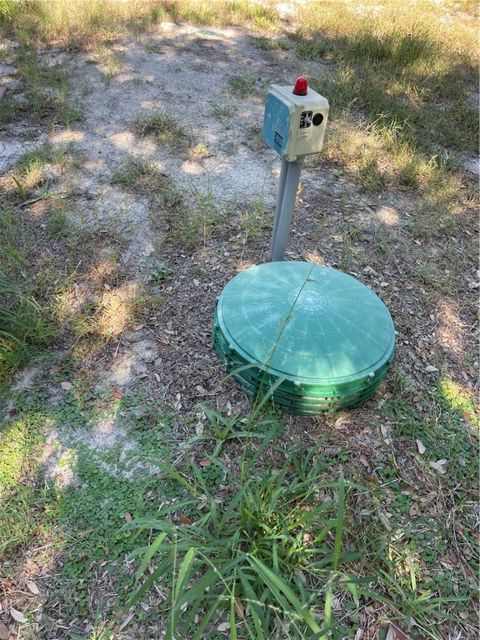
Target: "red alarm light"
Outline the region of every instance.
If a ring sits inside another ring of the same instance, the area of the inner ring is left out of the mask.
[[[299,76],[296,80],[293,90],[293,94],[303,96],[307,95],[308,91],[308,83],[307,79],[303,76]]]

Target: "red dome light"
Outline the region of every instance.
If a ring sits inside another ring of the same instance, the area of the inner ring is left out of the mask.
[[[293,94],[303,96],[307,95],[308,91],[308,83],[307,79],[303,76],[299,76],[296,80],[293,90]]]

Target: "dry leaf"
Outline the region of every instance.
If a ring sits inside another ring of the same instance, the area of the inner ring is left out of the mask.
[[[128,512],[126,512],[124,516],[124,518],[127,523],[132,521],[132,515]]]
[[[230,629],[230,625],[229,622],[221,622],[217,627],[217,631],[222,632],[226,632]]]
[[[359,461],[364,467],[369,468],[370,466],[370,464],[366,457],[362,454],[359,457]]]
[[[119,627],[119,631],[121,631],[128,626],[128,625],[133,618],[135,614],[133,612],[129,614],[120,625]]]
[[[378,515],[380,520],[387,530],[390,531],[392,530],[392,527],[389,520],[387,516],[384,512],[380,511],[379,511]]]
[[[344,429],[352,426],[351,416],[347,414],[343,414],[345,415],[342,415],[336,420],[334,424],[334,428],[337,430],[342,430]]]
[[[390,624],[385,640],[410,640],[409,636],[408,636],[400,629],[395,625],[394,624]]]
[[[380,427],[382,435],[384,438],[388,438],[390,437],[391,427],[388,425],[381,425]]]
[[[64,381],[60,383],[61,388],[67,391],[71,390],[73,388],[73,384],[67,381]]]
[[[123,396],[123,392],[119,389],[113,389],[110,395],[111,399],[121,399]]]
[[[4,623],[0,621],[0,640],[8,640],[10,636],[9,630],[8,629]]]
[[[200,466],[206,468],[212,465],[211,461],[207,459],[204,459],[199,462],[199,464]]]
[[[447,462],[447,460],[443,459],[442,459],[435,462],[430,462],[430,466],[436,471],[443,476],[446,472],[444,466]]]
[[[21,623],[25,623],[28,621],[27,620],[23,614],[19,611],[12,607],[10,609],[10,613],[16,622]]]
[[[243,618],[244,616],[244,608],[241,600],[237,595],[234,600],[234,602],[235,608],[239,617]]]
[[[420,439],[416,439],[417,448],[419,453],[419,454],[423,455],[425,453],[426,449],[425,445],[423,443]]]
[[[35,595],[39,595],[39,590],[35,582],[31,581],[30,581],[28,582],[27,583],[27,587],[32,594]]]
[[[181,516],[180,521],[181,523],[185,525],[189,525],[192,524],[192,520],[189,517],[185,516]]]

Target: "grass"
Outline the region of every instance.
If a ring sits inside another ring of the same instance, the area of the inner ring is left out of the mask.
[[[55,629],[59,611],[71,621],[71,630],[80,633],[84,627],[83,618],[89,615],[91,577],[85,571],[85,563],[105,562],[109,578],[104,585],[108,590],[110,581],[123,585],[117,608],[126,597],[123,587],[133,583],[133,576],[121,560],[130,547],[129,539],[122,530],[126,515],[133,517],[153,515],[157,512],[158,481],[154,474],[144,478],[143,469],[151,466],[148,458],[161,452],[168,459],[171,435],[168,417],[158,414],[158,406],[141,394],[119,399],[111,407],[102,388],[93,394],[83,385],[77,385],[70,391],[64,392],[56,410],[52,412],[38,380],[32,393],[19,392],[13,395],[12,400],[18,412],[16,416],[4,422],[0,434],[0,473],[2,490],[0,500],[4,520],[0,536],[0,553],[6,562],[2,564],[2,578],[7,579],[13,567],[10,563],[13,551],[32,540],[45,545],[54,554],[49,559],[55,561],[55,554],[60,552],[64,558],[58,567],[53,597],[58,608],[50,610],[43,628],[46,634],[51,624]],[[121,413],[121,423],[128,433],[129,443],[133,437],[142,447],[132,452],[121,438],[113,447],[104,451],[95,450],[93,443],[76,441],[75,430],[81,428],[89,430],[100,420],[108,420]],[[56,468],[48,485],[35,482],[39,472],[39,462],[34,452],[54,425],[63,425],[59,439],[54,439],[51,460]],[[43,361],[46,368],[57,367],[56,385],[67,375],[68,361]],[[98,611],[99,622],[108,615],[113,616],[112,611]],[[102,516],[98,517],[98,504],[102,504]],[[79,494],[77,481],[85,488]],[[73,485],[64,480],[74,477]],[[151,428],[144,429],[148,421]]]
[[[0,7],[0,26],[5,31],[38,42],[55,42],[70,49],[89,48],[105,43],[128,32],[140,34],[165,20],[181,20],[194,23],[222,26],[242,24],[267,33],[275,29],[279,23],[278,15],[273,7],[243,0],[220,2],[214,6],[205,0],[135,0],[125,3],[114,0],[80,0],[73,5],[65,0],[53,0],[48,3],[48,11],[43,0],[33,0],[33,2],[18,2],[14,0],[2,0]]]
[[[77,164],[77,160],[74,147],[71,145],[58,146],[53,148],[50,144],[46,143],[25,153],[20,157],[15,166],[13,171],[12,178],[18,196],[21,201],[25,199],[36,191],[42,189],[48,192],[49,182],[54,181],[58,175]]]
[[[110,182],[115,185],[119,185],[136,192],[145,193],[151,192],[157,194],[163,193],[167,194],[171,188],[171,184],[167,177],[160,172],[153,163],[148,163],[135,159],[128,159],[117,167],[112,173],[110,177]]]
[[[154,164],[130,158],[114,170],[110,178],[111,182],[134,192],[142,194],[149,198],[152,204],[151,217],[152,225],[168,223],[168,236],[184,248],[190,250],[196,249],[216,228],[221,229],[222,212],[219,212],[210,194],[197,193],[183,194],[178,190],[170,179],[159,171]],[[205,157],[206,150],[202,146],[199,150],[199,157]]]
[[[475,84],[476,66],[473,52],[477,50],[470,21],[460,19],[447,28],[441,17],[442,10],[428,2],[418,3],[413,9],[391,2],[384,2],[378,11],[367,1],[361,13],[353,6],[344,11],[343,6],[314,2],[309,5],[308,14],[300,13],[300,26],[296,34],[296,55],[314,62],[325,60],[336,62],[335,72],[317,79],[313,65],[312,84],[330,99],[331,111],[331,126],[326,149],[326,159],[346,168],[349,173],[367,192],[380,193],[391,187],[419,193],[417,233],[431,233],[433,219],[440,209],[441,226],[454,224],[457,203],[465,201],[464,190],[465,177],[460,164],[454,160],[456,152],[473,154],[478,133],[476,110],[468,99]],[[452,228],[445,228],[444,233],[450,233]]]
[[[120,52],[113,50],[105,45],[99,47],[98,53],[101,63],[101,70],[102,76],[106,85],[109,85],[112,79],[124,70],[125,66],[124,55]]]
[[[376,601],[386,607],[383,613],[405,623],[414,617],[416,625],[403,628],[415,637],[439,637],[435,631],[447,620],[454,621],[460,610],[469,619],[468,604],[475,589],[473,578],[465,585],[460,568],[448,574],[437,570],[439,557],[447,558],[452,547],[468,549],[466,562],[472,562],[473,539],[455,540],[455,527],[447,525],[441,514],[434,516],[434,505],[424,498],[439,479],[453,492],[467,522],[473,517],[470,500],[478,448],[464,430],[464,410],[471,411],[471,402],[456,386],[443,381],[431,399],[432,412],[420,419],[410,407],[409,400],[399,398],[383,405],[384,416],[396,419],[398,446],[416,451],[419,438],[427,449],[419,459],[424,475],[415,474],[414,486],[398,467],[392,450],[392,458],[377,462],[378,481],[368,487],[333,481],[332,474],[348,460],[339,448],[329,455],[323,443],[308,452],[301,449],[284,454],[284,463],[259,470],[259,456],[251,453],[250,439],[267,439],[278,434],[278,427],[263,429],[247,419],[227,419],[214,412],[206,412],[213,427],[211,455],[178,468],[162,467],[178,485],[177,502],[160,511],[155,519],[141,519],[125,526],[127,530],[151,531],[150,545],[136,548],[138,588],[128,604],[144,602],[155,583],[168,597],[167,637],[203,637],[220,628],[231,637],[277,637],[280,629],[290,638],[304,638],[315,632],[325,637],[354,630],[364,607]],[[245,442],[236,472],[224,464],[223,450],[235,437]],[[434,467],[439,455],[448,462],[446,474],[440,477]],[[362,515],[352,511],[352,500],[362,503]],[[332,600],[341,601],[341,613],[334,614]],[[398,491],[384,488],[393,482],[399,483]],[[452,580],[457,585],[455,596],[450,595]],[[461,460],[460,471],[454,461]]]
[[[71,93],[70,75],[62,64],[58,63],[51,66],[39,63],[36,49],[25,37],[15,58],[16,74],[20,82],[20,87],[9,91],[0,104],[1,126],[28,116],[30,122],[51,126],[69,126],[82,119],[82,108],[78,101],[74,105],[70,99]]]
[[[245,98],[252,95],[254,93],[257,81],[257,77],[251,73],[245,72],[240,72],[230,76],[228,79],[228,91],[234,96],[238,98]]]
[[[240,212],[239,220],[241,228],[241,232],[243,237],[242,241],[244,245],[248,244],[251,240],[257,240],[263,229],[267,228],[271,228],[271,221],[267,216],[271,216],[271,212],[266,208],[264,198],[260,197],[252,202],[246,210]]]
[[[212,113],[218,118],[229,118],[235,114],[236,110],[233,105],[229,103],[225,103],[221,104],[215,103],[212,109]]]
[[[159,144],[169,146],[186,151],[195,148],[195,137],[191,131],[186,130],[184,126],[178,122],[176,118],[166,111],[153,111],[149,112],[145,111],[140,113],[133,122],[133,131],[140,136],[153,136]]]
[[[0,271],[0,294],[2,303],[0,310],[0,382],[4,382],[40,348],[48,343],[52,335],[45,310],[35,298],[29,277],[30,267],[24,245],[23,229],[14,215],[9,210],[2,210],[0,214],[1,231],[0,240],[0,253],[2,265]]]
[[[396,620],[412,638],[437,637],[447,621],[473,621],[470,605],[475,589],[475,545],[471,534],[474,515],[472,490],[478,449],[465,425],[474,426],[474,398],[446,377],[423,405],[429,409],[425,415],[418,415],[415,384],[401,379],[402,391],[381,406],[381,424],[396,424],[394,446],[386,456],[371,451],[374,475],[347,465],[354,452],[346,450],[322,438],[312,447],[282,448],[283,421],[274,415],[228,416],[202,407],[204,429],[184,442],[182,460],[171,463],[178,435],[178,417],[172,418],[159,399],[142,390],[112,395],[111,387],[92,387],[72,360],[58,357],[44,360],[31,389],[10,394],[15,410],[0,430],[0,469],[3,490],[0,501],[9,526],[1,529],[0,548],[6,555],[35,539],[37,546],[47,545],[57,562],[55,583],[47,604],[55,601],[55,613],[44,628],[53,633],[59,613],[81,638],[86,618],[113,633],[131,612],[142,628],[158,630],[159,616],[167,637],[220,637],[224,633],[253,638],[276,637],[281,630],[290,638],[355,633],[365,607],[381,606],[385,620]],[[41,474],[37,452],[55,425],[57,429],[50,441],[51,476],[47,485],[36,480]],[[102,449],[94,445],[97,424],[115,423],[114,442]],[[73,382],[53,407],[47,395],[65,379]],[[108,603],[92,613],[91,597],[108,591]],[[447,518],[437,509],[439,494],[451,516]],[[435,469],[438,459],[446,460],[443,474]],[[8,579],[13,568],[7,561],[2,574]],[[460,555],[462,565],[452,564],[452,554]],[[462,567],[469,567],[471,578],[465,581]],[[419,439],[424,447],[422,455],[417,451]],[[450,569],[438,570],[439,561]],[[159,602],[155,586],[163,595]]]

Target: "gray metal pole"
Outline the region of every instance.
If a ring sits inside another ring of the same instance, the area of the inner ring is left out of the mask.
[[[298,187],[304,158],[302,157],[293,162],[288,162],[288,166],[283,193],[282,202],[278,218],[274,232],[275,234],[272,240],[271,261],[279,261],[283,260],[288,241]]]
[[[279,178],[279,189],[277,199],[276,209],[274,222],[271,241],[270,248],[270,255],[272,255],[273,249],[275,245],[277,232],[281,209],[283,201],[285,186],[286,179],[288,171],[288,167],[290,163],[284,158],[282,158],[281,163],[281,170]]]

